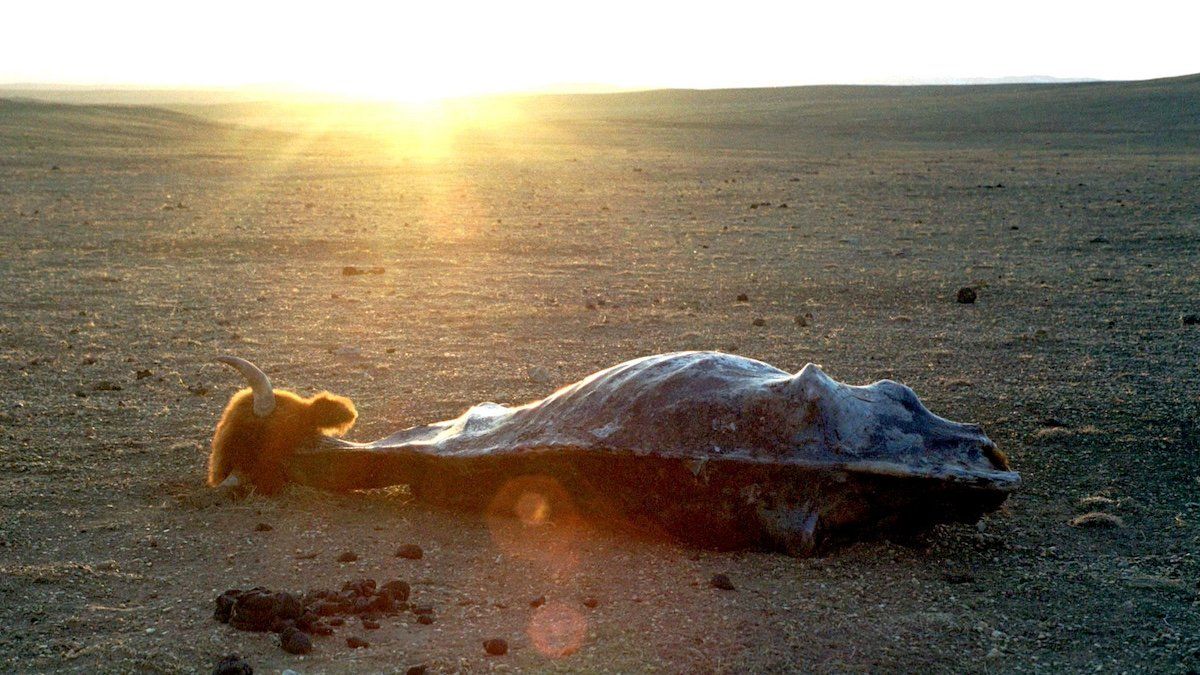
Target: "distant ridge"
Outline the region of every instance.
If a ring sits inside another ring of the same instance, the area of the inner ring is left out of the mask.
[[[998,83],[983,85],[834,85],[716,90],[674,89],[609,93],[524,95],[447,101],[445,111],[470,112],[484,102],[502,100],[521,131],[505,134],[514,143],[580,132],[611,143],[699,143],[713,146],[779,148],[835,144],[845,142],[904,142],[937,139],[989,143],[988,138],[1039,143],[1042,136],[1096,144],[1112,142],[1119,135],[1153,145],[1200,145],[1200,74],[1150,80],[1115,82]],[[333,98],[313,101],[242,99],[246,92],[225,92],[215,98],[205,91],[182,92],[183,103],[76,105],[31,100],[49,97],[98,97],[96,91],[0,90],[0,97],[22,93],[26,99],[0,100],[0,139],[55,138],[65,143],[130,142],[134,139],[200,138],[242,126],[308,134],[317,118],[322,133],[372,136],[412,130],[394,104],[362,103]],[[129,100],[140,100],[144,92],[120,91]],[[155,92],[165,102],[173,92]]]

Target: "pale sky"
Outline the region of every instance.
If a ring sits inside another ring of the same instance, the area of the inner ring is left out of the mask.
[[[830,83],[891,83],[1036,75],[1070,78],[1142,79],[1200,72],[1200,1],[1079,2],[982,0],[887,2],[665,2],[620,0],[367,2],[149,1],[5,2],[0,40],[0,82],[202,87],[274,84],[335,93],[406,99],[539,89],[570,84],[600,84],[618,88],[767,86]]]

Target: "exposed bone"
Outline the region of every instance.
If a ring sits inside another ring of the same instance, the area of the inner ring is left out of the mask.
[[[550,495],[551,507],[618,523],[631,523],[690,543],[723,548],[762,546],[807,556],[826,541],[927,528],[936,522],[975,521],[1000,505],[1020,483],[1019,475],[992,460],[993,445],[976,425],[954,423],[931,414],[908,388],[888,380],[861,387],[840,384],[811,364],[794,376],[759,361],[714,352],[684,352],[637,359],[600,372],[536,402],[513,408],[490,403],[475,406],[456,419],[407,429],[370,444],[325,437],[291,455],[286,466],[292,481],[326,489],[349,490],[408,483],[419,500],[472,511],[512,510],[512,493],[527,489]]]
[[[272,385],[267,375],[255,365],[244,359],[231,356],[218,356],[216,361],[233,367],[246,379],[252,390],[254,399],[253,408],[255,415],[259,417],[265,417],[275,410],[276,403]]]

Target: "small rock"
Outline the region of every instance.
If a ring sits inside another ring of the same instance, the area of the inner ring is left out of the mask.
[[[740,293],[742,294],[738,294],[736,298],[737,302],[748,302],[749,300],[748,295],[744,293]]]
[[[145,379],[152,376],[153,372],[149,369],[140,369],[136,371],[135,376],[136,380],[140,380]]]
[[[796,315],[794,318],[794,324],[800,327],[804,327],[808,326],[808,322],[805,316],[801,315]]]
[[[109,381],[99,381],[92,387],[94,391],[121,391],[122,387]]]
[[[332,616],[326,620],[329,626],[342,626],[345,622],[344,618],[337,616]]]
[[[419,545],[413,544],[406,544],[399,547],[395,553],[395,557],[413,560],[415,560],[423,558],[423,550]]]
[[[766,325],[766,319],[759,317],[761,318],[755,318],[752,322],[753,326],[761,327]]]
[[[374,630],[380,628],[380,623],[377,621],[369,619],[365,617],[361,619],[361,623],[364,629],[370,630]]]
[[[241,591],[234,589],[230,589],[217,596],[215,601],[216,607],[214,613],[214,619],[223,623],[228,623],[230,619],[233,609],[237,602],[238,597],[241,595]]]
[[[434,622],[434,618],[431,615],[423,614],[417,616],[416,621],[420,624],[425,625],[429,625]]]
[[[253,675],[253,669],[251,665],[239,655],[235,653],[222,657],[217,663],[213,670],[213,675]]]
[[[353,649],[366,648],[370,648],[370,643],[364,639],[356,636],[346,636],[346,643],[348,647]]]
[[[341,563],[348,563],[357,561],[359,558],[355,552],[351,551],[345,551],[338,556],[337,561]]]
[[[400,580],[392,580],[383,585],[381,592],[387,594],[391,598],[393,602],[406,602],[410,595],[410,587],[407,582]]]
[[[535,598],[529,603],[532,608],[537,608],[543,606],[546,602],[546,597],[543,595]]]
[[[531,381],[542,384],[549,383],[553,378],[552,372],[547,368],[543,366],[533,366],[528,369],[528,376]]]
[[[1182,325],[1188,326],[1195,325],[1200,325],[1200,314],[1190,313],[1181,316],[1181,321]]]
[[[595,597],[589,596],[582,599],[582,603],[585,607],[590,608],[596,608],[600,602]]]
[[[710,585],[715,588],[722,590],[735,590],[735,588],[728,576],[724,574],[719,573],[712,576],[710,580]]]
[[[483,645],[485,651],[488,655],[497,656],[505,655],[508,651],[508,645],[505,640],[498,638],[484,640]]]
[[[270,524],[263,522],[259,522],[255,527],[255,531],[260,532],[268,532],[273,530],[273,528]]]
[[[426,664],[420,664],[409,667],[406,671],[406,675],[426,675],[428,668]]]
[[[294,627],[288,627],[280,635],[280,645],[283,650],[293,654],[306,654],[312,651],[312,640],[306,633]]]
[[[956,301],[961,304],[973,304],[977,298],[977,294],[976,290],[970,287],[962,287],[957,292]]]

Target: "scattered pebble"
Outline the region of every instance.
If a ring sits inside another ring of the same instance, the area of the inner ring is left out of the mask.
[[[504,639],[494,638],[483,641],[483,646],[487,654],[495,656],[499,656],[507,654],[508,650],[508,644]]]
[[[1078,527],[1104,529],[1120,528],[1124,527],[1124,521],[1118,516],[1112,514],[1101,512],[1090,512],[1073,518],[1070,522],[1071,526]]]
[[[152,376],[153,372],[149,369],[140,369],[136,371],[135,376],[136,380],[140,380],[145,379]]]
[[[710,585],[715,588],[722,590],[735,590],[735,587],[727,575],[722,573],[718,573],[713,575],[710,580]]]
[[[353,649],[366,648],[370,648],[370,643],[365,639],[355,636],[346,636],[346,643],[348,647]]]
[[[752,322],[753,325],[757,327],[761,327],[766,325],[766,319],[760,317],[759,318],[755,318]]]
[[[808,327],[808,322],[806,317],[802,315],[796,315],[794,318],[794,322],[796,326],[803,327]]]
[[[291,654],[306,654],[312,651],[312,641],[309,635],[293,626],[284,629],[280,634],[280,647]]]
[[[406,671],[406,675],[426,675],[429,667],[425,664],[420,664],[409,667]]]
[[[359,558],[355,552],[351,551],[345,551],[338,556],[337,561],[343,563],[348,563],[357,561]]]
[[[956,301],[961,304],[973,304],[976,300],[978,296],[976,290],[970,287],[962,287],[957,292]]]
[[[213,675],[253,675],[253,669],[249,662],[244,659],[238,654],[234,653],[225,656],[220,659],[212,671]]]
[[[742,294],[738,294],[736,298],[737,302],[748,302],[749,300],[748,295],[744,293],[740,293]]]
[[[1200,325],[1200,314],[1191,313],[1182,315],[1180,320],[1183,325],[1187,326],[1196,325]]]
[[[364,629],[369,630],[375,630],[380,628],[380,623],[377,621],[369,619],[365,617],[361,619],[361,623]]]
[[[430,615],[426,614],[421,614],[423,615],[418,615],[416,619],[417,623],[424,625],[429,625],[434,622],[434,618]]]
[[[582,603],[585,607],[590,608],[595,608],[598,606],[599,602],[597,598],[590,596],[583,598]]]
[[[404,544],[397,549],[395,556],[401,558],[415,560],[423,558],[423,550],[419,545],[413,544]]]
[[[260,532],[268,532],[273,530],[273,528],[270,524],[263,522],[259,522],[255,527],[255,531]]]
[[[546,598],[543,594],[532,600],[529,603],[532,608],[538,608],[542,606],[546,603]]]

